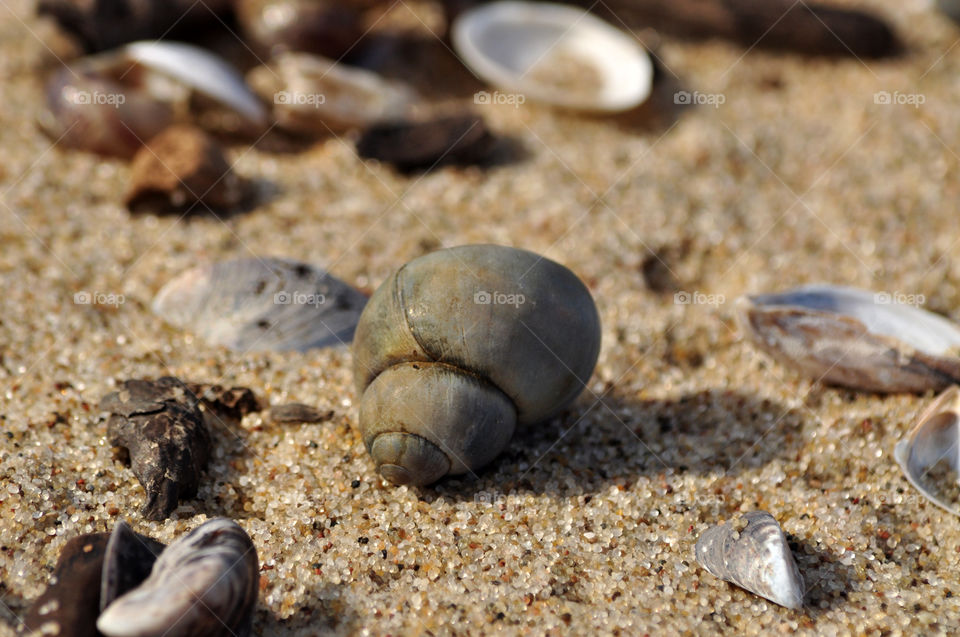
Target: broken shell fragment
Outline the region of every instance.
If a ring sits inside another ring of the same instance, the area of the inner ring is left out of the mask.
[[[177,42],[146,41],[133,43],[116,50],[82,58],[53,75],[46,86],[47,108],[39,117],[40,128],[61,145],[99,153],[129,157],[144,143],[176,120],[200,119],[218,129],[232,131],[252,131],[264,128],[268,120],[267,112],[236,71],[221,58],[199,47]],[[191,112],[199,101],[193,96],[201,96],[218,108],[210,108],[211,116]]]
[[[250,258],[225,261],[193,268],[175,278],[162,288],[152,303],[154,312],[172,325],[190,330],[210,343],[238,351],[261,350],[295,350],[299,351],[348,343],[352,340],[355,327],[367,300],[365,295],[324,271],[306,264],[280,258]]]
[[[215,518],[204,523],[185,536],[172,543],[160,554],[149,576],[141,585],[118,598],[103,611],[97,622],[98,629],[109,637],[147,637],[203,635],[211,637],[245,637],[251,633],[252,617],[258,594],[259,567],[256,549],[247,533],[234,521],[224,518]]]
[[[359,156],[391,163],[400,171],[410,171],[420,169],[428,169],[441,164],[467,165],[481,163],[490,156],[495,139],[481,118],[471,115],[454,115],[423,122],[389,122],[371,126],[357,142],[357,151]]]
[[[894,450],[894,457],[909,481],[924,497],[945,510],[956,515],[960,515],[960,437],[960,388],[952,386],[932,402],[921,414],[916,424],[909,434],[897,443]]]
[[[408,115],[416,96],[412,89],[404,84],[384,78],[368,70],[350,67],[325,58],[304,53],[285,53],[273,59],[269,64],[255,68],[247,76],[249,83],[260,96],[273,106],[273,116],[280,127],[290,132],[314,134],[324,134],[354,128],[364,128],[376,122],[400,119]]]
[[[210,454],[211,439],[196,397],[180,379],[165,377],[156,381],[142,380],[125,380],[120,390],[104,397],[100,404],[100,409],[111,413],[107,430],[110,443],[128,450],[132,470],[147,492],[147,501],[141,513],[149,520],[164,520],[177,508],[180,499],[188,499],[196,496],[200,478]]]
[[[743,514],[739,519],[712,527],[702,533],[695,546],[696,561],[713,575],[788,608],[798,609],[803,606],[804,584],[782,530],[771,514],[763,511],[754,511]]]
[[[506,0],[481,5],[458,16],[453,24],[451,33],[454,46],[466,65],[484,80],[502,90],[561,107],[600,112],[616,112],[634,108],[646,100],[652,90],[653,66],[648,54],[634,38],[597,17],[579,8],[544,2],[523,2]]]
[[[827,285],[811,285],[780,293],[742,297],[737,301],[738,318],[744,333],[761,349],[777,360],[823,382],[865,391],[886,392],[921,392],[931,389],[940,389],[960,380],[960,358],[956,355],[960,342],[960,327],[942,317],[915,307],[891,302],[891,296],[847,287]]]
[[[131,211],[176,212],[207,209],[218,211],[233,209],[247,199],[251,189],[248,181],[233,172],[221,146],[209,135],[194,126],[176,125],[168,128],[152,139],[135,154],[131,167],[131,184],[125,196],[125,204]]]

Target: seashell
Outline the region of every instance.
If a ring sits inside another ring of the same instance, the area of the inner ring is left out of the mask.
[[[99,599],[101,587],[101,578],[104,556],[110,535],[106,533],[95,533],[78,536],[68,541],[62,549],[47,589],[29,606],[18,632],[34,635],[58,635],[62,637],[97,637],[96,622],[99,611]]]
[[[328,0],[237,0],[235,8],[238,22],[247,41],[265,53],[268,58],[289,51],[300,51],[338,59],[356,45],[363,35],[361,15],[355,8]]]
[[[647,99],[652,90],[653,66],[648,54],[634,38],[582,9],[544,2],[522,2],[509,0],[484,4],[460,14],[453,22],[451,32],[453,45],[466,65],[484,80],[502,90],[522,95],[528,98],[566,108],[600,112],[618,112],[636,107]]]
[[[141,585],[115,600],[103,611],[97,622],[98,629],[108,637],[176,637],[198,635],[209,637],[246,637],[251,633],[252,617],[258,594],[259,567],[256,549],[247,533],[234,521],[224,518],[216,518],[206,522],[172,543],[160,554],[149,576]]]
[[[219,143],[200,129],[184,125],[174,125],[165,129],[138,150],[131,164],[131,184],[125,196],[125,204],[131,211],[186,212],[196,209],[229,210],[235,208],[250,196],[251,188],[249,182],[234,173]]]
[[[702,533],[695,546],[696,561],[714,576],[734,584],[787,608],[798,609],[803,606],[804,584],[782,530],[771,514],[763,511],[754,511],[743,514],[739,519],[709,528]]]
[[[357,142],[357,152],[360,157],[379,160],[390,163],[402,171],[429,169],[441,164],[467,165],[482,162],[490,156],[495,139],[481,118],[471,115],[453,115],[422,122],[390,122],[374,125],[367,129]]]
[[[325,58],[304,53],[284,53],[267,64],[253,69],[247,76],[249,83],[262,98],[273,105],[273,115],[279,127],[292,132],[314,134],[321,134],[353,128],[364,128],[376,122],[401,119],[408,115],[417,95],[407,85],[384,78],[368,70],[350,67]]]
[[[210,343],[241,351],[258,350],[295,350],[299,351],[348,343],[353,337],[354,330],[367,299],[363,294],[324,271],[296,261],[276,258],[250,258],[231,260],[202,266],[186,271],[164,286],[153,301],[153,311],[172,325],[191,330]]]
[[[228,14],[232,0],[204,0],[203,4],[192,0],[40,0],[37,4],[37,15],[52,16],[63,30],[75,37],[87,52],[95,52],[113,48],[135,40],[171,37],[182,31],[217,22],[219,16]]]
[[[103,610],[117,598],[136,587],[148,577],[157,558],[164,549],[165,545],[147,536],[135,532],[122,518],[114,527],[105,549],[100,587],[99,610]]]
[[[46,86],[47,108],[39,117],[40,127],[61,145],[99,153],[129,157],[142,145],[176,120],[190,117],[190,98],[196,93],[217,104],[228,113],[218,120],[224,129],[262,129],[267,125],[268,117],[266,110],[235,70],[221,58],[201,48],[182,43],[159,41],[133,43],[116,50],[82,58],[53,75]]]
[[[211,439],[196,397],[182,381],[172,377],[164,377],[156,381],[140,380],[124,380],[121,390],[109,394],[101,400],[100,409],[111,413],[107,430],[110,444],[128,449],[132,470],[146,490],[147,500],[142,513],[148,520],[164,520],[176,509],[179,500],[196,497],[200,476],[210,455]]]
[[[497,245],[470,245],[437,251],[409,262],[377,289],[360,318],[353,348],[355,378],[360,399],[359,429],[380,474],[396,484],[426,485],[448,475],[475,471],[496,457],[509,441],[517,424],[526,425],[545,421],[566,408],[581,392],[594,369],[600,348],[600,323],[596,307],[586,286],[568,268],[531,252]]]
[[[111,600],[137,586],[146,579],[157,556],[165,546],[149,537],[134,532],[122,519],[110,534],[104,533],[87,534],[73,538],[64,545],[48,587],[40,597],[31,604],[20,626],[20,632],[28,631],[32,634],[68,637],[95,637],[100,635],[96,628],[97,615]]]
[[[895,445],[894,457],[911,484],[925,497],[936,505],[953,514],[960,515],[960,436],[960,388],[954,385],[941,394],[923,411],[912,431]]]
[[[921,392],[931,389],[941,389],[954,382],[960,382],[960,359],[956,354],[960,341],[960,327],[937,315],[908,305],[889,303],[889,296],[852,288],[828,285],[811,285],[780,293],[743,297],[737,301],[738,319],[745,334],[760,348],[777,360],[823,382],[866,391],[885,392]]]

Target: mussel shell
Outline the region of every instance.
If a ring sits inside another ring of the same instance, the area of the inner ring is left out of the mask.
[[[224,518],[215,518],[201,525],[166,548],[154,564],[150,575],[141,585],[115,600],[100,615],[96,626],[108,637],[148,637],[200,635],[212,637],[245,637],[250,634],[253,614],[258,594],[259,567],[256,549],[247,533],[234,521]]]
[[[100,611],[104,609],[117,598],[136,587],[148,577],[157,558],[164,549],[165,545],[149,537],[136,533],[124,520],[120,520],[113,529],[105,550],[100,588]]]
[[[188,329],[208,342],[240,351],[257,350],[304,350],[349,343],[368,297],[331,275],[308,264],[280,258],[250,258],[225,261],[190,269],[172,280],[160,290],[153,302],[153,311],[173,325]]]
[[[760,348],[779,361],[823,382],[867,391],[886,392],[920,392],[944,387],[960,380],[960,360],[955,353],[960,344],[960,328],[942,317],[911,306],[885,302],[885,297],[853,288],[825,285],[811,285],[780,293],[743,297],[737,301],[738,318],[745,334]]]

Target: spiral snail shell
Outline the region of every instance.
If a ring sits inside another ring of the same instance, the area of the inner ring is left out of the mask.
[[[359,428],[381,475],[397,484],[427,485],[448,474],[470,473],[497,457],[512,436],[515,426],[543,421],[560,412],[578,396],[593,370],[600,350],[600,321],[593,299],[584,284],[567,268],[532,252],[495,245],[468,245],[437,251],[407,263],[377,289],[360,318],[354,342],[354,373],[360,399]]]

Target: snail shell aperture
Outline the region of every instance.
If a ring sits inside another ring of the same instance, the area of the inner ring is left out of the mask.
[[[446,475],[473,472],[496,457],[511,438],[515,426],[543,421],[557,414],[580,394],[595,366],[600,347],[600,321],[594,301],[584,284],[567,268],[529,251],[494,245],[470,245],[437,251],[409,262],[377,289],[361,316],[354,340],[354,371],[360,399],[359,427],[380,474],[396,484],[428,485]]]

